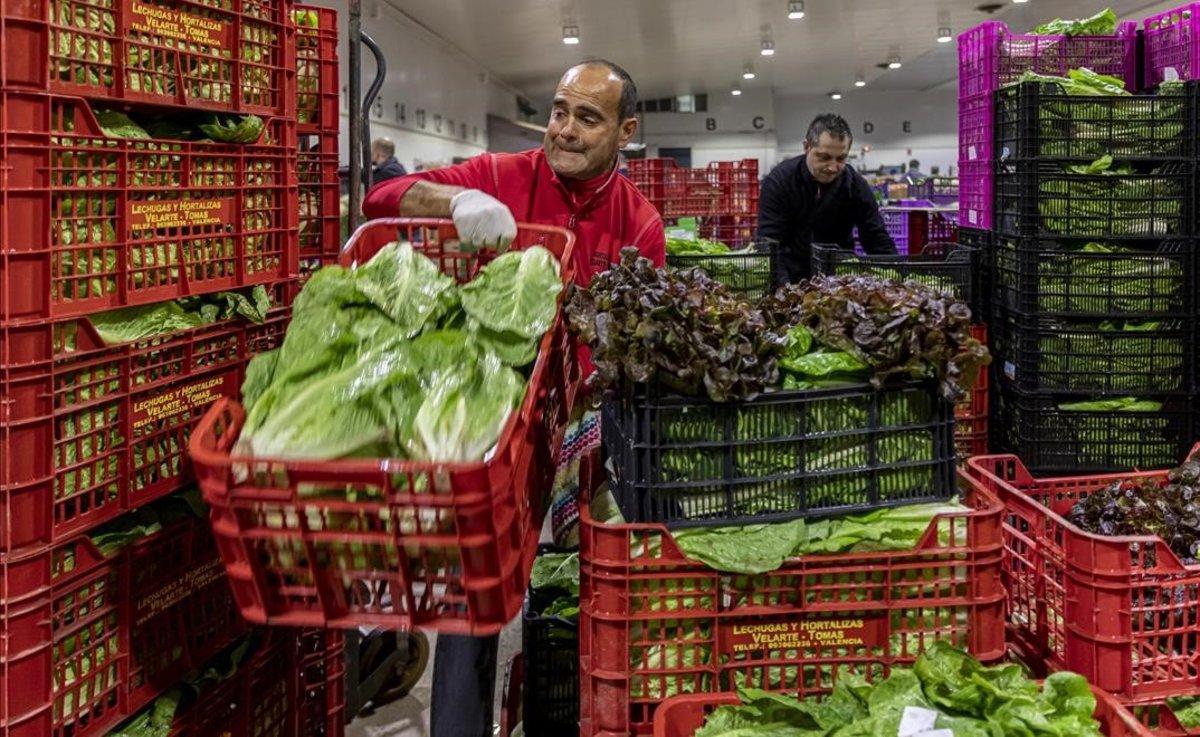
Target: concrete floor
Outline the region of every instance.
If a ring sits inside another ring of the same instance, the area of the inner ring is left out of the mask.
[[[429,737],[430,694],[433,666],[432,650],[436,640],[436,635],[429,634],[431,654],[429,663],[421,680],[409,696],[386,706],[367,716],[361,716],[346,726],[345,737]],[[495,718],[497,734],[504,674],[508,663],[512,656],[521,650],[521,633],[519,617],[503,631],[500,638],[495,697]]]

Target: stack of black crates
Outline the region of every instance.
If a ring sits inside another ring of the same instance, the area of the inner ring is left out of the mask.
[[[995,387],[992,447],[1017,454],[1035,472],[1082,472],[1173,467],[1193,441],[1195,380],[1196,90],[1194,82],[1144,96],[1070,96],[1056,82],[1030,81],[994,91],[996,164],[992,233],[966,233],[967,239],[988,237],[987,285]]]

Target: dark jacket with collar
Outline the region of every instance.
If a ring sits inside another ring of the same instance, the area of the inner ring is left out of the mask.
[[[857,226],[864,251],[874,254],[895,254],[896,246],[886,229],[873,193],[863,177],[850,166],[846,166],[837,181],[822,186],[813,177],[802,155],[778,164],[762,182],[758,218],[758,240],[773,239],[780,244],[780,279],[790,284],[811,276],[811,243],[831,243],[847,250],[853,250],[853,229]]]
[[[372,186],[391,179],[406,176],[407,172],[404,166],[393,156],[378,165],[373,167],[372,174]]]

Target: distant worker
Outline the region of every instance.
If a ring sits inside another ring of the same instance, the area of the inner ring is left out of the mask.
[[[931,167],[931,171],[930,173],[931,177],[938,177],[940,174],[940,167],[936,165]]]
[[[909,183],[919,183],[929,177],[920,171],[920,162],[914,158],[908,165],[908,170],[906,174],[906,178]]]
[[[372,142],[372,174],[371,185],[375,186],[382,182],[407,175],[406,169],[395,157],[395,143],[387,138],[378,138]]]
[[[804,145],[805,154],[785,161],[776,166],[762,182],[758,219],[758,239],[777,241],[780,249],[778,278],[788,284],[811,276],[811,247],[813,243],[834,244],[851,251],[854,246],[853,230],[857,227],[864,251],[874,254],[895,254],[896,246],[885,227],[872,190],[863,177],[847,163],[852,144],[852,134],[846,121],[836,114],[822,114],[811,122]]]

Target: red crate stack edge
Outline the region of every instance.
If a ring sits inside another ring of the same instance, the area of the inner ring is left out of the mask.
[[[88,535],[98,527],[189,486],[192,477],[186,444],[194,424],[215,399],[238,396],[248,359],[281,343],[300,275],[301,233],[308,251],[337,251],[337,12],[297,6],[290,0],[230,0],[221,6],[200,0],[0,0],[0,244],[0,448],[0,646],[0,737],[97,737],[128,718],[234,638],[244,628],[206,518],[174,522],[106,557]],[[172,735],[338,735],[342,734],[341,636],[317,632],[295,640],[210,697],[207,723],[178,719]],[[248,296],[252,287],[266,289],[273,305],[262,325],[237,317],[128,343],[106,345],[91,318],[98,313],[235,290]],[[245,145],[158,138],[126,138],[104,131],[114,111],[144,122],[159,118],[202,123],[205,115],[258,115],[265,124],[259,140]]]

